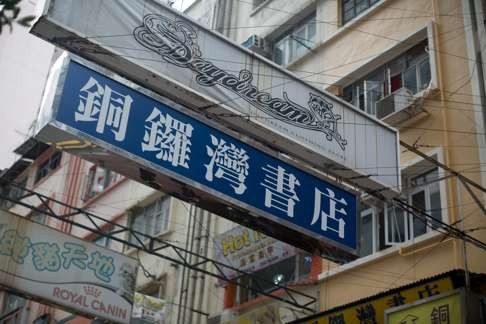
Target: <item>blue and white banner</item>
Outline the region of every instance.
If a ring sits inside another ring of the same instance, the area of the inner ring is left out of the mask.
[[[231,206],[235,206],[283,225],[292,230],[320,239],[332,242],[334,246],[350,251],[357,250],[357,198],[352,194],[314,175],[303,171],[213,127],[199,121],[168,104],[162,102],[127,85],[107,77],[74,61],[69,61],[62,85],[62,92],[58,95],[56,112],[52,118],[58,124],[66,125],[76,133],[115,154],[128,156],[165,176],[208,193]],[[182,198],[190,201],[190,196]]]
[[[132,1],[76,0],[39,0],[41,14],[31,30],[32,33],[58,46],[107,68],[188,108],[199,115],[197,119],[213,118],[221,125],[238,131],[255,140],[275,148],[324,172],[329,172],[369,192],[378,192],[388,197],[395,197],[400,190],[400,179],[398,134],[396,130],[319,87],[315,87],[304,81],[322,81],[317,74],[311,74],[312,78],[302,78],[228,40],[220,34],[208,29],[157,0]]]

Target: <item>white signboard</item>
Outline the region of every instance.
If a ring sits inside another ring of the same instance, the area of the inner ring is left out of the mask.
[[[118,323],[130,323],[135,283],[138,265],[136,260],[95,245],[16,215],[0,210],[0,284],[11,289],[39,299],[51,304],[55,304],[79,314],[83,314],[93,317],[98,317]]]
[[[228,231],[221,234],[215,238],[216,258],[217,261],[231,266],[246,272],[254,272],[259,270],[295,255],[296,251],[294,247],[253,230],[241,226],[237,226]],[[226,276],[232,279],[239,275],[236,271],[226,268],[223,270]]]
[[[319,169],[355,183],[370,190],[381,190],[385,195],[392,196],[399,190],[400,182],[398,163],[398,136],[396,131],[340,99],[310,85],[273,63],[248,51],[155,0],[139,1],[103,1],[51,0],[45,2],[41,16],[32,29],[33,33],[74,53],[105,66],[124,76],[197,111],[202,119],[209,118],[230,127]]]
[[[135,293],[134,297],[134,301],[132,317],[132,324],[142,323],[145,324],[168,324],[167,319],[167,311],[168,305],[164,300],[150,296],[138,293]]]

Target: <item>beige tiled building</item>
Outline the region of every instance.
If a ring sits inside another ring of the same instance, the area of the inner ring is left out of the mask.
[[[486,115],[484,67],[485,51],[484,1],[438,0],[322,0],[309,1],[267,0],[241,0],[235,1],[213,2],[215,17],[224,9],[226,19],[215,23],[213,27],[235,41],[285,67],[312,85],[338,95],[356,107],[398,129],[400,140],[461,174],[483,188],[486,184],[485,119]],[[485,250],[441,234],[441,226],[435,219],[455,227],[482,241],[486,241],[484,210],[485,192],[464,183],[455,175],[401,146],[400,164],[401,176],[400,197],[430,215],[426,223],[389,202],[380,201],[364,194],[362,201],[359,259],[343,265],[337,265],[324,260],[319,278],[320,286],[319,310],[324,311],[453,269],[462,269],[478,273],[486,272]],[[193,16],[204,16],[210,1],[197,1],[186,11]],[[375,316],[377,323],[383,323],[383,311]],[[322,317],[318,322],[327,323],[332,320]],[[362,323],[357,316],[352,323]]]
[[[363,194],[360,218],[359,257],[354,261],[341,265],[301,253],[257,273],[269,280],[289,285],[317,298],[317,302],[312,306],[316,313],[340,308],[390,290],[405,299],[378,309],[375,304],[366,302],[367,319],[354,309],[340,317],[339,312],[308,319],[310,323],[384,323],[384,309],[428,297],[416,292],[428,285],[437,285],[439,292],[446,292],[456,287],[445,273],[456,268],[477,274],[486,272],[485,251],[462,240],[444,235],[444,226],[434,220],[448,224],[481,241],[486,241],[485,192],[461,181],[457,175],[438,166],[433,160],[444,164],[481,187],[486,187],[486,122],[484,56],[486,4],[477,0],[195,0],[185,12],[201,23],[292,71],[304,81],[342,97],[359,109],[398,129],[402,141],[433,159],[426,159],[403,147],[400,151],[401,198],[430,215],[426,221],[402,210],[396,204]],[[215,258],[215,238],[235,225],[96,165],[45,146],[27,141],[17,150],[22,158],[1,176],[5,179],[19,183],[70,205],[76,205],[113,221],[193,250],[211,258]],[[167,323],[280,323],[298,319],[312,314],[232,285],[223,285],[212,278],[186,270],[179,266],[101,237],[32,213],[15,205],[12,211],[139,259],[142,267],[136,282],[139,292],[163,298],[170,306],[167,312]],[[11,323],[30,322],[44,315],[71,323],[84,323],[88,320],[28,301]],[[2,314],[17,309],[19,301],[4,291],[1,296]],[[480,286],[482,277],[472,276],[472,282]],[[103,231],[109,232],[111,227],[100,222]],[[238,279],[250,283],[253,278],[246,276]],[[49,66],[53,54],[43,61]],[[389,177],[397,176],[391,169]]]

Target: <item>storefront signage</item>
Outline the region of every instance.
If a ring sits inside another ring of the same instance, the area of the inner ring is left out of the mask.
[[[221,324],[245,324],[266,323],[270,323],[279,324],[284,323],[281,321],[281,317],[280,305],[276,304],[276,305],[269,304],[258,308],[253,310],[249,312],[233,318],[229,321],[222,321]]]
[[[385,315],[386,319],[385,324],[408,324],[421,323],[444,324],[465,324],[464,311],[463,313],[464,293],[460,290],[456,290],[447,293],[441,294],[418,301],[411,304],[398,307],[387,310]]]
[[[347,307],[341,310],[328,312],[324,315],[309,319],[299,320],[291,323],[319,324],[329,324],[338,323],[342,324],[355,323],[368,323],[385,324],[385,311],[391,308],[412,303],[418,300],[426,299],[454,289],[453,283],[450,278],[442,278],[425,283],[415,287],[405,289],[392,294],[389,294],[376,299],[353,306]],[[433,322],[416,322],[419,323],[435,323]]]
[[[13,290],[31,296],[50,304],[55,304],[73,312],[101,318],[118,323],[130,323],[136,277],[138,265],[136,260],[84,241],[22,217],[0,210],[0,284]]]
[[[257,140],[318,168],[371,190],[378,190],[391,197],[400,190],[400,170],[398,166],[398,136],[395,130],[340,99],[315,87],[271,62],[250,52],[155,0],[139,2],[131,1],[122,5],[116,1],[93,0],[88,3],[71,0],[45,0],[42,13],[32,30],[34,34],[85,58],[111,69],[123,76],[192,109],[199,114],[198,119],[210,118],[227,127],[231,127]]]
[[[164,300],[150,296],[139,293],[135,293],[134,298],[134,302],[132,316],[132,320],[131,324],[164,324],[168,323],[167,315],[168,307],[167,303]]]
[[[250,273],[259,270],[295,255],[296,249],[289,245],[253,230],[238,226],[215,237],[215,244],[216,260],[222,263],[231,265],[236,268]],[[237,272],[227,268],[223,269],[228,278],[234,278],[239,275]]]
[[[307,241],[298,235],[289,236],[281,228],[304,234],[306,238],[328,244],[327,249],[334,248],[351,253],[357,248],[357,197],[315,175],[302,170],[217,129],[215,125],[208,125],[180,111],[184,108],[154,94],[142,92],[73,61],[68,60],[62,77],[54,93],[57,97],[52,106],[43,107],[42,115],[48,109],[47,125],[40,130],[38,137],[45,142],[61,141],[59,132],[78,138],[88,140],[108,152],[91,156],[96,162],[102,161],[108,169],[127,175],[179,197],[193,202],[211,211],[218,212],[240,223],[245,223],[288,242],[298,244]],[[314,252],[320,247],[317,242],[306,247]],[[83,151],[89,155],[94,151],[90,148]]]

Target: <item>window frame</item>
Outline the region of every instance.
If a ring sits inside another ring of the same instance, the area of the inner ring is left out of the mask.
[[[92,243],[100,247],[106,248],[109,249],[111,248],[112,240],[109,236],[103,235],[98,235],[90,241]],[[108,234],[114,229],[111,227],[106,230],[103,231],[107,233]],[[99,244],[100,239],[104,239],[106,240],[104,245]]]
[[[405,87],[405,73],[412,70],[414,71],[414,80],[416,85],[416,89],[410,89],[414,95],[419,95],[433,83],[432,58],[430,53],[425,49],[429,46],[430,38],[425,38],[415,44],[415,45],[379,66],[347,86],[343,87],[343,98],[358,109],[376,117],[376,103],[384,98],[389,96],[398,90]],[[370,82],[380,82],[381,86],[381,97],[372,102],[373,107],[369,107],[369,96],[372,89],[368,89]],[[421,67],[424,62],[428,62],[428,71],[429,79],[426,85],[423,83],[424,75],[422,75]],[[393,79],[399,76],[400,85],[397,89],[392,89]],[[381,74],[380,80],[373,80]],[[416,54],[411,60],[408,56]],[[423,46],[423,50],[417,50]],[[361,101],[361,95],[363,100]]]
[[[31,211],[26,217],[28,219],[39,224],[44,225],[47,223],[47,216],[45,213],[39,212],[36,210]],[[39,204],[41,205],[37,206],[37,209],[43,211],[49,211],[49,207],[44,204]]]
[[[378,247],[379,245],[379,241],[378,218],[378,211],[376,207],[372,206],[366,206],[369,207],[360,211],[360,233],[362,229],[362,219],[367,216],[371,214],[372,237],[371,254],[361,255],[362,251],[361,249],[362,245],[361,243],[362,239],[361,234],[358,240],[360,240],[359,253],[360,257],[371,255],[379,251]]]
[[[142,207],[138,208],[130,214],[128,220],[129,228],[134,229],[146,235],[154,237],[158,237],[164,235],[170,231],[171,212],[172,206],[172,200],[170,196],[166,195],[161,197]],[[134,224],[138,218],[142,218],[143,224],[142,223],[143,230],[137,229],[134,226]],[[156,217],[158,214],[161,218],[161,223],[162,225],[159,232],[155,232],[156,227],[157,223]],[[140,243],[135,237],[130,234],[129,237],[129,241],[135,245],[139,245]],[[154,205],[154,215],[147,215],[147,211],[151,209]],[[148,217],[150,217],[150,225],[147,221]]]
[[[316,11],[314,10],[311,14],[307,15],[292,27],[288,29],[274,40],[272,60],[277,64],[284,66],[288,66],[307,54],[317,43],[317,34]],[[280,63],[277,59],[277,50],[280,44],[285,44],[286,50],[282,51],[283,53]],[[314,30],[313,39],[309,39],[310,27],[313,25]],[[305,37],[296,36],[301,30],[305,30]],[[298,53],[298,45],[299,45],[305,48],[302,53]]]
[[[440,182],[443,180],[440,175],[440,171],[438,167],[433,167],[425,170],[418,175],[410,179],[410,187],[413,180],[428,175],[436,170],[437,170],[437,178],[416,187],[411,190],[408,196],[409,198],[409,203],[412,204],[412,196],[419,192],[424,192],[425,202],[425,208],[424,212],[432,216],[432,209],[431,186],[436,183],[438,183],[439,189],[439,196],[441,208],[440,213],[441,218],[440,221],[444,223],[444,215],[442,207],[442,202],[444,198]],[[415,218],[411,213],[410,216],[409,224],[410,230],[410,239],[416,239],[413,226]],[[426,228],[426,232],[422,234],[417,236],[418,237],[434,231],[431,227],[433,226],[433,221],[427,218]]]
[[[401,216],[403,219],[403,225],[404,237],[402,241],[400,235],[398,235],[398,240],[390,240],[391,235],[389,231],[390,227],[389,225],[391,216],[390,213],[390,208],[393,212],[395,219],[395,224],[399,223],[396,219],[397,215],[396,211],[398,207],[394,205],[385,204],[384,209],[384,221],[385,249],[388,247],[398,245],[405,243],[410,240],[409,231],[409,216],[405,210]]]
[[[34,180],[34,185],[36,185],[44,179],[46,178],[60,167],[62,159],[62,151],[56,150],[58,151],[55,151],[51,154],[44,160],[41,161],[43,162],[38,163],[35,173]],[[53,162],[54,160],[56,164],[53,167]]]
[[[120,181],[123,177],[119,174],[110,170],[99,165],[94,164],[90,168],[86,177],[84,192],[82,198],[84,202],[88,201],[104,192],[109,188]],[[98,191],[94,189],[96,184],[96,179],[98,172],[99,168],[103,174],[103,178],[104,178],[101,190]]]
[[[368,10],[374,6],[382,0],[342,0],[340,1],[341,23],[342,21],[341,26],[344,26],[355,19]],[[353,3],[352,7],[353,15],[348,19],[346,19],[346,13],[352,11],[350,10],[344,10],[345,4],[347,4],[348,3]],[[356,8],[358,2],[362,2],[360,3],[366,2],[366,7],[365,7],[359,12],[357,12]]]
[[[163,300],[165,300],[167,293],[167,278],[165,274],[162,274],[156,281],[152,281],[148,283],[142,287],[138,290],[138,293],[151,297]]]
[[[405,193],[405,197],[402,197],[412,205],[412,197],[419,192],[424,192],[425,202],[425,212],[432,216],[432,212],[431,207],[432,203],[431,192],[431,186],[437,183],[439,196],[441,222],[447,223],[447,211],[445,208],[447,198],[445,185],[443,176],[443,172],[439,167],[432,165],[426,160],[419,160],[421,161],[409,165],[405,170],[409,169],[409,173],[413,170],[419,169],[414,172],[414,176],[406,178],[403,182],[406,184],[408,189]],[[389,206],[385,206],[385,217],[384,221],[385,231],[385,244],[391,246],[401,244],[416,239],[435,231],[430,227],[434,224],[429,218],[427,221],[425,234],[415,235],[414,230],[414,222],[416,218],[413,214],[404,211],[403,215],[405,239],[404,241],[390,241],[389,225],[390,219],[388,214]],[[425,176],[435,171],[437,169],[437,177],[431,181],[415,187],[412,186],[412,181],[420,177]],[[430,155],[440,161],[440,153],[433,153]],[[407,177],[407,171],[402,176]],[[440,227],[439,225],[435,227]]]

